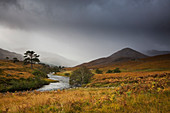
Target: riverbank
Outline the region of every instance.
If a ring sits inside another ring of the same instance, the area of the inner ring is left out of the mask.
[[[43,65],[35,64],[33,69],[30,68],[30,65],[23,65],[23,62],[20,62],[14,63],[10,61],[4,60],[0,60],[0,92],[5,92],[9,91],[10,92],[20,91],[33,90],[42,87],[42,86],[50,84],[52,82],[59,82],[55,80],[49,80],[47,76],[47,73],[49,73],[50,67]]]

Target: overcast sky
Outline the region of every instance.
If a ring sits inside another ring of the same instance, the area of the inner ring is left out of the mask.
[[[92,60],[101,57],[110,55],[118,50],[123,48],[128,47],[141,51],[152,50],[152,49],[161,50],[170,50],[170,0],[0,0],[0,48],[1,48],[21,53],[25,52],[27,50],[33,50],[47,56],[49,54],[43,54],[46,53],[53,54],[61,56],[73,61],[70,65],[74,65]]]

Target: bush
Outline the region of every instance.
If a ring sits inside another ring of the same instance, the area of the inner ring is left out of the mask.
[[[89,83],[91,78],[93,75],[90,70],[85,67],[80,67],[80,68],[72,72],[71,76],[70,77],[70,82],[69,80],[70,84],[70,85],[75,86],[83,86],[81,85]]]
[[[37,77],[40,77],[47,78],[47,74],[38,70],[36,70],[33,72],[31,73]]]
[[[120,69],[118,68],[117,68],[112,71],[115,73],[121,73]]]
[[[70,73],[66,73],[63,75],[67,76],[70,76]]]
[[[98,69],[96,69],[95,73],[99,74],[103,74],[103,71],[102,71]]]
[[[3,74],[3,70],[1,68],[0,70],[0,74]]]
[[[44,85],[46,85],[50,83],[42,79],[36,78],[30,78],[28,79],[16,79],[6,80],[9,82],[1,84],[0,83],[1,88],[0,86],[0,92],[13,91],[11,92],[17,91],[21,91],[25,90],[36,89],[42,87]]]
[[[113,73],[113,71],[111,70],[109,70],[105,73]]]

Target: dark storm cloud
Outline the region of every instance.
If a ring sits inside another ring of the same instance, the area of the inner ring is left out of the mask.
[[[0,5],[11,5],[18,4],[18,1],[16,0],[0,0]]]
[[[19,24],[19,26],[30,27],[30,24],[33,23],[38,26],[43,27],[40,25],[45,24],[44,26],[67,26],[85,28],[89,29],[89,28],[105,30],[132,29],[132,30],[137,29],[160,30],[165,31],[169,31],[170,21],[169,23],[170,17],[170,12],[169,14],[170,6],[170,1],[168,0],[111,0],[17,0],[1,0],[0,4],[7,4],[11,5],[14,4],[21,7],[18,10],[13,8],[10,12],[15,13],[12,16],[17,20],[21,20],[21,23],[15,22]],[[20,24],[25,24],[21,25]]]
[[[46,36],[47,40],[49,40],[49,46],[51,46],[51,43],[56,41],[58,45],[64,46],[60,52],[66,51],[66,53],[72,54],[71,50],[75,50],[74,58],[80,54],[88,59],[103,55],[110,54],[118,49],[129,46],[140,50],[153,49],[162,49],[169,50],[170,46],[169,44],[170,40],[169,35],[170,37],[170,0],[0,0],[0,25],[14,29],[20,31],[26,31],[29,35],[36,33],[42,43],[47,43],[47,41],[42,42],[42,36]],[[42,44],[41,48],[46,48]],[[92,56],[88,57],[89,53]],[[67,48],[68,44],[70,46]],[[70,51],[66,50],[70,49]]]

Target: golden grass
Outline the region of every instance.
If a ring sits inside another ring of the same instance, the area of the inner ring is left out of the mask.
[[[3,77],[11,79],[16,79],[25,78],[25,79],[34,77],[33,73],[32,75],[33,70],[31,68],[30,70],[30,65],[23,65],[23,62],[21,62],[13,63],[12,61],[0,60],[0,69],[3,70],[3,73],[4,74],[0,75],[0,77]],[[34,69],[37,69],[41,67],[40,65],[36,64],[35,66],[34,64]]]
[[[117,87],[109,88],[81,88],[61,91],[39,92],[38,91],[32,92],[20,92],[12,93],[0,94],[0,108],[1,112],[7,112],[16,113],[14,112],[27,113],[52,112],[73,113],[80,112],[85,113],[89,112],[104,113],[114,113],[121,112],[130,113],[128,112],[134,113],[138,112],[143,113],[149,112],[150,113],[165,113],[169,111],[170,99],[170,89],[169,85],[170,81],[170,72],[143,72],[139,73],[135,72],[137,73],[132,73],[100,75],[95,75],[92,82],[88,85],[96,84],[95,81],[101,81],[98,83],[106,84],[110,83],[112,84],[117,83],[121,83]]]
[[[155,113],[164,112],[168,112],[170,109],[168,106],[170,103],[168,100],[170,96],[165,94],[167,93],[160,92],[157,94],[146,94],[142,93],[137,95],[132,93],[129,97],[129,94],[125,93],[121,95],[117,96],[114,89],[104,88],[88,88],[86,89],[82,88],[78,88],[80,89],[72,90],[59,91],[45,92],[32,92],[14,93],[0,94],[0,107],[1,111],[16,112],[26,113],[32,112],[36,113],[43,112],[61,112],[65,113],[72,112],[97,112],[95,113],[101,112],[105,113],[120,112],[144,112],[142,113],[148,112]]]
[[[107,74],[95,74],[92,79],[90,83],[86,86],[105,87],[112,87],[116,85],[116,86],[120,84],[121,83],[130,83],[132,82],[137,83],[143,81],[151,81],[149,82],[157,81],[162,79],[166,79],[168,80],[170,76],[170,71],[161,71],[159,72],[128,72]]]
[[[138,71],[158,71],[163,70],[161,71],[166,71],[170,70],[170,54],[166,55],[163,55],[141,59],[134,61],[119,62],[111,64],[106,65],[100,64],[94,66],[90,66],[87,68],[91,69],[95,69],[99,68],[100,70],[104,71],[104,73],[108,71],[109,70],[114,70],[116,68],[120,68],[121,71],[131,72]],[[66,70],[71,71],[73,71],[77,69],[79,67],[74,67],[72,68],[66,68]]]
[[[51,83],[56,82],[60,82],[58,80],[54,80],[46,78],[42,79],[44,80]]]

